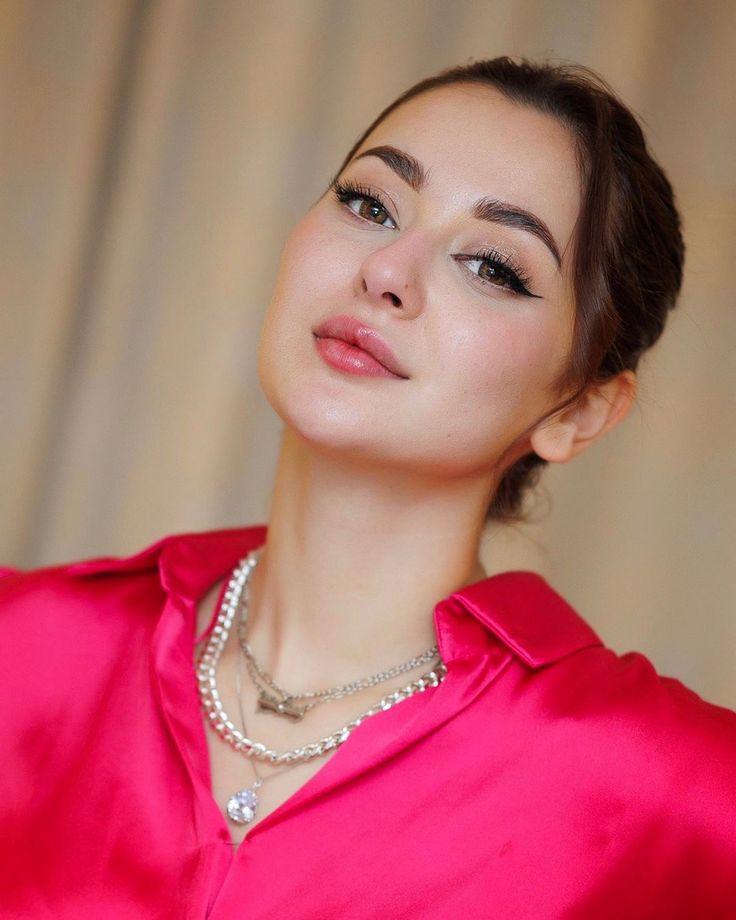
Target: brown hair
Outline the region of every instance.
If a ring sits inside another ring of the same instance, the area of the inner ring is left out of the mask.
[[[583,65],[539,63],[504,56],[449,68],[410,87],[378,115],[352,147],[338,170],[340,174],[372,131],[399,105],[420,94],[442,86],[472,83],[493,86],[511,100],[559,119],[575,137],[582,188],[582,201],[572,240],[571,269],[575,315],[572,347],[567,366],[552,388],[559,394],[574,392],[549,414],[553,415],[573,403],[589,385],[611,378],[624,369],[636,370],[640,356],[657,341],[663,330],[668,312],[675,304],[682,282],[684,251],[680,219],[670,181],[649,152],[639,122],[600,75]],[[547,462],[531,451],[505,471],[488,510],[488,519],[520,520],[524,496]]]

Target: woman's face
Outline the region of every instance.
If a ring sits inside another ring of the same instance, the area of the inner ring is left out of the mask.
[[[568,251],[581,195],[573,138],[557,120],[511,102],[491,87],[467,85],[440,88],[414,98],[390,114],[368,137],[339,177],[339,198],[331,188],[294,227],[283,248],[274,294],[263,326],[259,352],[259,374],[265,394],[284,421],[310,442],[357,460],[441,478],[498,473],[501,455],[504,465],[529,450],[526,430],[560,401],[550,387],[567,363],[572,341],[573,310],[568,269]],[[348,362],[362,366],[361,353],[314,334],[322,323],[340,315],[377,332],[396,357],[403,376],[352,375],[331,362],[336,354],[348,352]]]

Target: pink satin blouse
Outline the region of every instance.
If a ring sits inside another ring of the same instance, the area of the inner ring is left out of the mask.
[[[234,852],[223,815],[212,798],[205,732],[192,666],[196,603],[247,551],[264,543],[265,527],[168,537],[129,559],[101,559],[8,575],[0,580],[2,783],[0,805],[0,917],[136,920],[144,918],[282,920],[412,920],[582,918],[593,920],[715,920],[736,917],[736,713],[704,701],[676,679],[661,676],[641,653],[615,654],[542,578],[530,572],[507,572],[463,588],[437,603],[434,613],[439,648],[448,670],[445,682],[368,719],[300,790],[252,829]]]

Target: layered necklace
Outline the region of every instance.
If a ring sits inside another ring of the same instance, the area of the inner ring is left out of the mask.
[[[391,708],[399,702],[442,682],[447,670],[435,646],[406,662],[360,680],[326,690],[290,693],[282,688],[259,666],[245,637],[248,611],[247,592],[249,578],[262,552],[262,548],[251,552],[237,564],[231,575],[222,599],[215,624],[199,657],[196,670],[201,701],[209,724],[231,747],[249,759],[257,780],[249,787],[236,791],[229,799],[226,810],[230,820],[237,824],[247,824],[255,820],[258,804],[257,791],[264,781],[256,769],[255,760],[288,768],[324,755],[343,744],[354,730],[368,717]],[[380,699],[377,703],[328,735],[316,741],[285,751],[275,751],[248,737],[242,704],[241,687],[241,660],[245,661],[259,693],[258,709],[296,721],[301,720],[310,709],[321,703],[342,698],[363,689],[374,686],[432,660],[436,659],[434,666],[420,677]],[[218,663],[230,633],[234,619],[239,612],[240,654],[236,675],[236,689],[240,714],[240,729],[222,707],[216,676]],[[309,700],[303,705],[297,705],[296,700]]]

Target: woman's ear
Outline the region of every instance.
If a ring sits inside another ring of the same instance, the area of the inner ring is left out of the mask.
[[[591,384],[573,405],[540,424],[532,433],[530,439],[531,446],[537,455],[550,462],[564,463],[576,456],[600,438],[624,418],[633,404],[636,393],[636,376],[632,370],[624,370],[615,376],[599,383]]]

